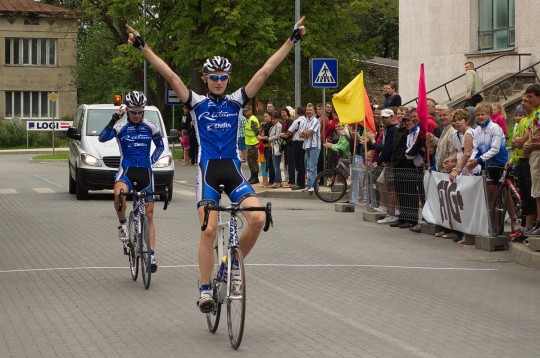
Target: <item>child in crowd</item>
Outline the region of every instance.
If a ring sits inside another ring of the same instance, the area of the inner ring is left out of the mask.
[[[507,136],[507,126],[506,122],[507,118],[507,115],[503,106],[499,103],[493,103],[492,106],[492,114],[491,119],[502,128],[504,135]]]
[[[190,150],[190,141],[187,130],[183,129],[181,132],[181,143],[183,150],[183,164],[181,165],[189,165],[190,163],[189,148]]]
[[[258,161],[260,164],[261,172],[263,181],[262,182],[261,186],[265,188],[269,187],[268,186],[268,174],[266,162],[267,162],[264,152],[264,145],[262,141],[262,139],[257,146],[258,154]]]

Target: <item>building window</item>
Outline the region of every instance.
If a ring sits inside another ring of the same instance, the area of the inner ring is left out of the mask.
[[[513,48],[515,44],[515,0],[478,0],[479,16],[479,37],[478,41],[479,47],[479,51],[494,50],[501,50]]]
[[[5,64],[10,65],[21,65],[44,66],[57,66],[57,39],[42,39],[20,38],[5,38]]]
[[[6,107],[5,118],[10,118],[17,117],[27,119],[35,118],[40,119],[50,119],[58,113],[58,101],[52,102],[48,99],[51,92],[23,91],[5,91],[5,99]]]

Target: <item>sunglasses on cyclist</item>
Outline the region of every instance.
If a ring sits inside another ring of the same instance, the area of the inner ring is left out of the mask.
[[[222,75],[217,75],[213,74],[211,75],[207,75],[208,78],[213,81],[219,81],[217,80],[226,81],[229,77],[230,76],[226,74]]]
[[[144,113],[144,110],[136,111],[138,110],[133,110],[129,109],[129,112],[132,114],[136,115]]]

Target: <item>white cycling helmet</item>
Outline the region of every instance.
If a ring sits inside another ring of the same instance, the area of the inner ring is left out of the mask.
[[[208,58],[205,62],[203,66],[203,73],[207,74],[209,73],[221,71],[230,73],[231,71],[232,73],[232,65],[228,59],[224,57],[220,56],[213,56],[215,57]]]
[[[132,92],[127,93],[125,99],[125,104],[129,107],[142,107],[146,106],[147,102],[147,99],[143,93],[138,91],[130,91]]]

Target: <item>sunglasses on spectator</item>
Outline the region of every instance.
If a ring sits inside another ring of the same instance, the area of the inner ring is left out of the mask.
[[[230,76],[226,74],[222,75],[217,75],[211,74],[213,75],[207,75],[208,78],[213,81],[219,81],[217,80],[226,81],[229,77]]]
[[[132,114],[136,115],[144,113],[144,110],[138,110],[140,111],[134,110],[129,109],[129,112]]]

